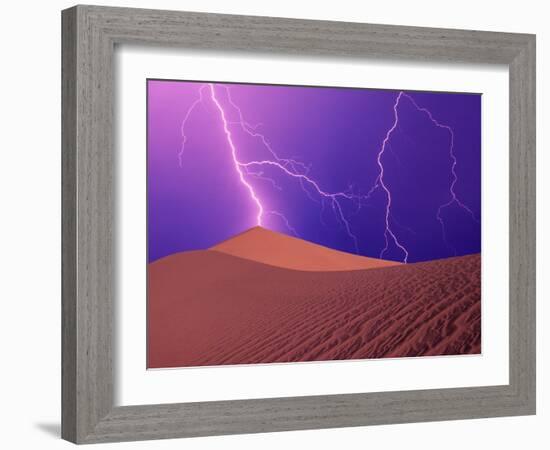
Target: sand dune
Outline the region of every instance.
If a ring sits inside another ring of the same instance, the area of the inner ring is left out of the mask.
[[[343,271],[367,269],[378,267],[386,267],[400,265],[397,262],[365,257],[339,251],[259,227],[255,227],[211,248],[211,250],[278,267],[304,271]]]
[[[148,349],[148,364],[149,368],[353,359],[434,355],[476,354],[480,352],[481,343],[480,272],[480,254],[427,262],[363,270],[323,272],[306,272],[275,267],[216,251],[199,251],[176,254],[149,264]]]

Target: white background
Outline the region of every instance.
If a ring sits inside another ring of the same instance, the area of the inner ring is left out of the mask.
[[[117,284],[116,345],[115,372],[117,379],[115,385],[116,403],[122,405],[258,398],[494,385],[508,384],[508,284],[501,281],[508,278],[508,88],[508,70],[503,66],[416,63],[374,60],[362,61],[336,61],[331,58],[313,58],[279,57],[274,61],[272,57],[260,54],[247,56],[213,52],[207,54],[180,50],[159,51],[148,47],[127,46],[116,48],[116,110],[118,211],[116,237],[120,279]],[[482,93],[482,181],[482,255],[482,355],[390,359],[284,364],[249,365],[144,371],[146,363],[146,201],[146,113],[145,78],[205,80],[214,75],[216,80],[289,84],[309,84],[416,90],[457,91]]]
[[[11,2],[3,6],[1,27],[2,59],[0,109],[2,163],[0,169],[2,216],[0,227],[2,310],[0,332],[2,367],[0,374],[0,389],[2,429],[0,444],[6,448],[69,448],[70,444],[59,440],[60,384],[60,23],[59,10],[73,3],[60,0]],[[425,449],[497,448],[501,449],[544,448],[543,438],[547,447],[550,399],[544,377],[548,363],[547,332],[541,325],[550,319],[547,306],[543,304],[546,260],[542,257],[549,249],[547,240],[541,231],[538,237],[539,282],[538,291],[538,415],[533,417],[506,418],[268,434],[120,444],[117,448],[255,449],[260,448],[332,448],[341,446]],[[548,80],[547,60],[549,52],[544,43],[550,38],[543,2],[526,0],[519,2],[464,0],[443,5],[440,1],[408,1],[364,2],[341,0],[337,2],[222,0],[168,1],[100,2],[107,5],[135,6],[202,11],[324,19],[537,33],[538,149],[545,148],[547,136],[542,126],[550,120],[548,105],[550,94],[544,84]],[[548,190],[548,181],[542,179],[547,159],[539,150],[537,171],[539,188],[538,211],[539,231],[544,229],[543,190]]]

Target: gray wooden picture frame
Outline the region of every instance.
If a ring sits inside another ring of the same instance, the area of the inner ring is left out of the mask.
[[[76,443],[87,443],[308,429],[535,414],[535,35],[364,24],[89,6],[76,6],[62,12],[62,432],[63,438]],[[114,242],[114,170],[113,55],[116,43],[146,44],[201,49],[360,58],[372,57],[428,61],[504,64],[509,67],[510,213],[509,384],[497,386],[315,396],[135,406],[114,406],[113,384]]]

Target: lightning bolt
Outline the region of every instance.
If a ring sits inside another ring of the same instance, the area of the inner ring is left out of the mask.
[[[403,262],[407,263],[409,254],[407,250],[400,242],[391,227],[390,220],[392,200],[391,193],[384,181],[384,166],[381,160],[392,134],[396,129],[398,125],[399,117],[397,110],[400,101],[404,93],[400,92],[396,98],[396,100],[393,106],[394,116],[394,121],[392,125],[388,130],[382,143],[381,148],[377,156],[377,162],[379,169],[379,173],[374,188],[369,191],[368,195],[372,194],[373,190],[378,187],[382,188],[386,196],[385,217],[385,229],[384,231],[385,245],[380,254],[381,259],[389,247],[390,239],[394,241],[395,246],[401,250],[404,255]]]
[[[296,171],[297,166],[301,168],[305,172],[309,172],[309,167],[297,160],[279,157],[272,147],[270,143],[265,136],[257,131],[257,129],[261,124],[254,126],[248,123],[244,118],[241,108],[236,105],[231,96],[230,89],[226,86],[224,86],[226,91],[228,101],[231,106],[236,110],[239,117],[239,121],[231,122],[230,123],[239,125],[243,131],[251,137],[260,139],[260,140],[264,146],[276,161],[286,166],[291,166],[292,170]]]
[[[240,163],[241,166],[246,167],[270,166],[280,170],[286,175],[297,180],[301,181],[310,186],[320,196],[329,200],[334,211],[345,228],[349,237],[353,240],[357,253],[359,253],[358,248],[358,242],[357,238],[353,233],[349,222],[344,214],[340,200],[345,199],[352,200],[357,197],[352,194],[342,192],[330,193],[323,190],[318,183],[307,175],[300,173],[293,172],[292,170],[276,161],[268,160],[254,160],[244,163]]]
[[[454,150],[454,130],[449,126],[441,123],[434,118],[432,113],[426,108],[420,107],[411,95],[401,91],[397,96],[393,106],[394,116],[393,124],[387,132],[377,156],[377,163],[379,167],[379,174],[374,184],[367,194],[366,198],[370,197],[377,188],[382,188],[386,196],[385,217],[385,229],[384,233],[385,241],[385,245],[380,254],[381,258],[389,247],[390,239],[394,242],[395,246],[403,252],[404,256],[403,262],[407,262],[409,254],[407,250],[404,246],[398,239],[390,224],[392,199],[390,190],[384,182],[384,167],[381,160],[386,148],[390,146],[389,142],[392,135],[399,125],[399,119],[398,108],[402,99],[405,98],[420,112],[426,115],[435,127],[448,131],[450,138],[449,151],[449,155],[452,162],[451,167],[451,182],[449,188],[450,199],[439,206],[436,215],[436,219],[440,222],[444,243],[456,253],[456,249],[448,243],[445,224],[441,214],[443,210],[455,204],[461,208],[470,215],[475,222],[479,223],[472,210],[459,199],[455,191],[455,187],[458,181],[458,176],[456,172],[457,159]]]
[[[448,132],[450,137],[449,154],[452,162],[451,167],[451,176],[452,180],[449,187],[450,199],[445,203],[439,206],[436,216],[441,225],[443,238],[447,246],[453,250],[456,256],[456,249],[448,243],[445,225],[441,213],[444,209],[449,207],[454,204],[464,210],[477,223],[479,223],[472,210],[459,199],[455,191],[455,187],[458,181],[458,176],[456,172],[457,159],[454,150],[454,131],[450,126],[442,124],[436,120],[428,109],[419,106],[416,102],[410,95],[404,94],[407,98],[414,106],[418,111],[424,113],[435,126]]]
[[[310,174],[311,167],[295,159],[280,157],[264,134],[258,131],[261,124],[253,125],[245,120],[242,110],[233,100],[228,87],[224,86],[228,105],[236,112],[238,120],[230,120],[212,82],[199,87],[199,97],[191,104],[184,117],[181,125],[182,145],[178,154],[178,159],[181,167],[187,139],[185,132],[186,125],[194,110],[205,102],[207,96],[215,107],[220,119],[238,180],[243,185],[256,209],[256,225],[262,226],[266,217],[270,215],[278,217],[292,234],[298,237],[298,233],[284,214],[278,211],[266,210],[253,185],[248,180],[249,176],[270,182],[275,189],[282,190],[274,179],[266,175],[265,169],[271,168],[279,172],[284,176],[297,181],[305,194],[312,200],[321,204],[321,220],[325,207],[325,200],[330,205],[335,216],[352,242],[357,253],[359,253],[359,242],[344,211],[343,200],[356,204],[358,212],[364,201],[368,201],[377,189],[382,189],[385,198],[384,213],[384,245],[378,257],[383,258],[392,243],[402,254],[402,262],[408,263],[409,252],[394,230],[393,224],[412,233],[413,231],[398,223],[392,215],[392,193],[385,180],[385,168],[382,160],[386,151],[390,151],[399,163],[399,158],[393,151],[390,141],[394,133],[399,130],[399,106],[403,99],[407,99],[419,112],[426,115],[435,127],[448,131],[450,137],[449,154],[452,162],[451,169],[451,180],[449,188],[449,200],[439,206],[435,217],[440,223],[444,242],[450,248],[457,252],[448,242],[445,224],[441,214],[443,210],[455,204],[469,214],[473,220],[479,223],[472,210],[459,199],[454,188],[459,180],[456,171],[457,160],[454,150],[454,133],[452,128],[436,120],[428,109],[419,106],[410,95],[402,91],[398,93],[393,105],[393,122],[388,130],[376,155],[376,161],[379,171],[374,183],[366,195],[355,195],[351,186],[345,191],[327,192]],[[269,156],[267,159],[252,159],[245,161],[239,159],[239,154],[232,131],[232,126],[238,126],[240,130],[251,138],[259,140]],[[204,94],[205,89],[209,95]]]
[[[203,85],[199,90],[199,98],[195,100],[187,111],[182,121],[181,127],[180,127],[182,139],[182,144],[179,152],[178,153],[178,158],[179,166],[182,167],[183,165],[182,159],[185,151],[185,147],[187,142],[187,137],[185,133],[185,128],[188,121],[192,113],[203,101],[203,96],[202,91],[206,86]]]
[[[253,126],[244,119],[244,116],[240,107],[236,105],[232,98],[230,90],[227,86],[224,86],[226,91],[228,101],[231,106],[236,110],[239,117],[239,121],[231,122],[233,124],[239,125],[242,131],[251,137],[259,139],[267,150],[276,161],[285,166],[290,166],[294,172],[300,172],[305,174],[309,173],[311,166],[308,166],[301,162],[290,158],[282,158],[277,154],[264,134],[257,131],[261,124]],[[318,202],[305,187],[302,180],[299,181],[302,190],[311,201]],[[275,185],[276,188],[280,189],[273,180],[266,177],[262,177],[263,173],[247,172],[252,175],[270,182]]]
[[[264,214],[268,215],[270,214],[278,217],[282,220],[289,231],[297,237],[299,237],[299,235],[295,228],[291,225],[286,216],[281,213],[277,211],[271,210],[272,211],[268,211]]]
[[[223,127],[231,152],[233,163],[239,179],[248,191],[253,202],[257,208],[257,214],[256,218],[258,226],[262,226],[262,222],[264,211],[262,204],[255,192],[253,187],[248,183],[241,168],[242,166],[238,159],[236,149],[228,123],[225,112],[218,99],[216,96],[215,90],[213,84],[208,84],[210,95],[219,112]]]
[[[284,175],[298,181],[304,192],[311,198],[311,192],[316,193],[321,199],[329,201],[334,212],[353,244],[356,252],[359,253],[359,243],[344,212],[341,202],[344,200],[357,201],[359,197],[347,191],[331,193],[322,189],[318,182],[309,176],[309,167],[297,160],[279,157],[263,134],[257,131],[258,126],[253,126],[246,122],[240,109],[231,98],[227,86],[228,102],[237,112],[240,120],[236,121],[229,120],[225,110],[218,97],[215,88],[211,82],[199,88],[199,97],[191,106],[187,112],[182,123],[182,130],[183,146],[179,154],[180,162],[186,140],[185,126],[193,110],[204,101],[203,88],[208,87],[209,96],[218,111],[225,135],[230,151],[234,168],[240,182],[247,190],[251,200],[257,208],[256,225],[263,226],[264,218],[268,213],[280,217],[292,234],[299,235],[283,213],[275,211],[266,212],[261,200],[254,188],[247,180],[246,175],[250,175],[263,179],[269,179],[274,186],[278,186],[273,180],[266,177],[263,168],[273,168],[279,171]],[[243,162],[239,157],[231,129],[231,125],[237,125],[249,136],[260,140],[272,159],[251,160]],[[311,191],[306,189],[306,185]]]

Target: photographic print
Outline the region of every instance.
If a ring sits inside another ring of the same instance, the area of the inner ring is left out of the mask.
[[[356,88],[298,86],[148,79],[147,84],[147,367],[152,368],[211,366],[479,354],[481,350],[481,94]]]

